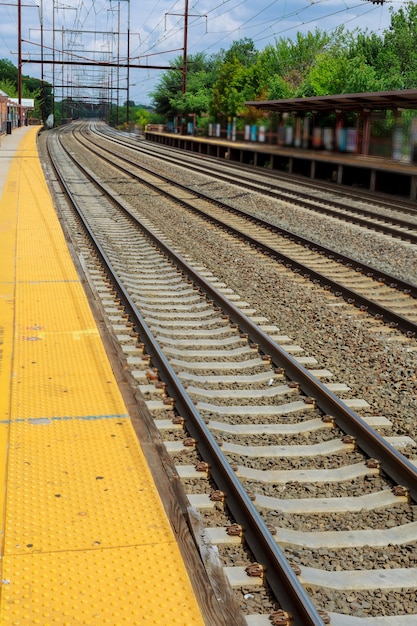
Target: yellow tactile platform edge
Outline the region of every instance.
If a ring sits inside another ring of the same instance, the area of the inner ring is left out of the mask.
[[[144,624],[201,626],[203,621],[174,536],[134,432],[53,207],[37,153],[35,129],[30,129],[19,145],[0,202],[0,476],[5,494],[0,501],[2,516],[2,572],[0,604],[0,623],[18,625]]]

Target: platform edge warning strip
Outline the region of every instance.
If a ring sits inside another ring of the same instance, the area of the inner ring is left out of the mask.
[[[0,259],[2,267],[0,312],[5,318],[3,326],[7,345],[2,352],[2,390],[7,387],[7,403],[3,398],[0,428],[9,433],[9,447],[0,439],[4,459],[0,477],[6,489],[2,527],[4,531],[0,617],[2,624],[129,624],[171,624],[200,626],[204,623],[193,593],[189,577],[148,467],[129,418],[89,306],[71,259],[43,174],[36,148],[36,129],[30,129],[19,145],[19,156],[13,161],[6,184],[14,193],[3,195],[0,207],[0,237],[16,240],[14,246],[0,248]],[[9,257],[3,266],[4,254]]]

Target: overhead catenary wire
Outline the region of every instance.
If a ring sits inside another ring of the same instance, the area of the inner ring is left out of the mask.
[[[208,55],[229,47],[233,41],[246,38],[251,39],[259,50],[268,43],[274,44],[279,37],[291,38],[297,33],[316,27],[330,33],[342,24],[362,28],[365,18],[372,26],[371,31],[380,30],[389,25],[388,6],[402,7],[407,5],[407,0],[385,0],[384,5],[372,4],[372,0],[339,0],[336,10],[334,0],[294,0],[290,3],[276,0],[260,0],[256,3],[245,0],[218,0],[209,7],[206,0],[194,0],[190,3],[189,14],[188,28],[188,55],[200,53]],[[45,44],[51,46],[47,39],[51,30],[51,19],[55,12],[56,30],[64,34],[66,54],[79,53],[79,47],[96,51],[90,55],[97,60],[101,53],[103,60],[119,56],[122,62],[127,62],[126,36],[119,34],[120,55],[116,54],[117,11],[115,7],[119,4],[122,17],[128,6],[132,8],[133,19],[130,34],[130,60],[137,65],[140,58],[145,64],[151,56],[158,61],[158,66],[171,64],[180,56],[183,49],[184,9],[184,0],[39,0],[45,7],[43,12]],[[39,53],[39,37],[31,20],[31,36],[24,35],[26,57],[34,59]],[[0,57],[15,58],[10,36],[5,36],[5,29],[0,29]],[[0,5],[0,12],[3,23],[12,24],[15,33],[16,17],[14,7],[4,7]],[[132,78],[132,83],[141,84],[152,83],[158,75],[156,70],[147,72],[148,80],[136,77]],[[93,37],[82,31],[95,30],[97,35]],[[107,29],[107,36],[97,34]],[[167,19],[167,13],[176,14]],[[378,17],[371,22],[368,17]],[[78,29],[79,34],[69,33]]]

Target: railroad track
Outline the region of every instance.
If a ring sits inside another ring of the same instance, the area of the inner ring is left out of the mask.
[[[349,400],[350,392],[343,384],[329,384],[330,372],[322,371],[291,342],[202,267],[194,268],[175,254],[170,243],[159,240],[157,227],[142,218],[139,228],[133,216],[100,195],[96,189],[64,154],[55,134],[51,136],[51,147],[68,191],[77,197],[89,228],[97,234],[97,254],[110,262],[118,276],[112,276],[116,300],[102,268],[98,268],[86,244],[79,238],[85,260],[131,370],[183,482],[190,501],[189,521],[207,566],[214,557],[211,542],[217,543],[229,585],[236,587],[240,605],[247,603],[245,622],[237,614],[233,623],[299,625],[330,623],[339,626],[359,623],[354,616],[375,616],[374,624],[410,625],[417,619],[415,568],[416,525],[411,500],[417,496],[416,467],[396,450],[414,446],[412,441],[389,436],[390,422],[381,416],[368,417],[365,401]],[[380,567],[374,552],[387,552],[390,568]],[[70,211],[65,217],[75,233],[81,229]],[[117,302],[122,301],[131,323],[123,318]],[[381,615],[391,616],[391,621],[377,622]],[[366,412],[361,418],[352,408]],[[140,337],[133,338],[131,324]],[[386,435],[377,434],[369,425]]]
[[[374,195],[367,195],[362,192],[358,196],[353,189],[348,193],[333,186],[326,188],[326,184],[319,186],[303,179],[301,184],[299,179],[292,180],[290,176],[283,176],[278,173],[260,172],[252,168],[247,170],[239,164],[239,169],[233,164],[223,160],[221,163],[212,158],[193,155],[180,150],[162,148],[133,138],[127,134],[122,135],[105,125],[90,125],[90,132],[102,138],[108,138],[111,142],[124,148],[129,147],[148,156],[153,154],[159,161],[175,165],[180,165],[205,176],[210,175],[217,179],[266,196],[290,203],[328,217],[332,217],[397,238],[417,243],[417,216],[415,208],[412,204],[392,199],[386,200]],[[403,219],[406,214],[410,219]]]
[[[307,279],[319,284],[339,297],[395,327],[410,336],[417,334],[417,286],[397,278],[304,238],[298,236],[261,219],[254,217],[223,202],[213,200],[200,192],[173,181],[164,176],[155,173],[133,161],[127,161],[118,157],[111,151],[85,144],[97,156],[105,160],[128,176],[146,185],[156,192],[163,190],[164,195],[196,214],[233,234]]]

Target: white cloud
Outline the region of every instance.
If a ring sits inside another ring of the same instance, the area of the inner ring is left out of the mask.
[[[35,62],[41,60],[41,25],[43,33],[43,60],[52,60],[52,41],[55,40],[55,59],[75,60],[75,53],[86,59],[114,63],[121,61],[127,56],[127,30],[130,29],[130,56],[134,64],[166,66],[173,59],[181,55],[184,41],[184,0],[130,0],[130,5],[127,0],[26,0],[22,5],[22,39],[23,73],[40,77],[41,65]],[[408,1],[392,0],[379,5],[363,0],[195,0],[189,3],[188,53],[204,52],[211,54],[229,47],[234,40],[251,37],[259,50],[279,37],[292,38],[299,32],[314,31],[316,27],[329,32],[343,24],[348,28],[382,32],[390,23],[390,6],[396,10]],[[73,82],[86,92],[91,84],[100,81],[107,86],[118,78],[119,85],[127,86],[127,71],[111,69],[66,66],[62,71],[60,66],[53,70],[51,64],[44,64],[45,78]],[[17,7],[0,4],[0,58],[10,59],[17,66],[18,40]],[[129,97],[137,102],[146,103],[149,99],[148,95],[160,75],[160,70],[130,68]],[[124,101],[127,89],[120,96]]]

